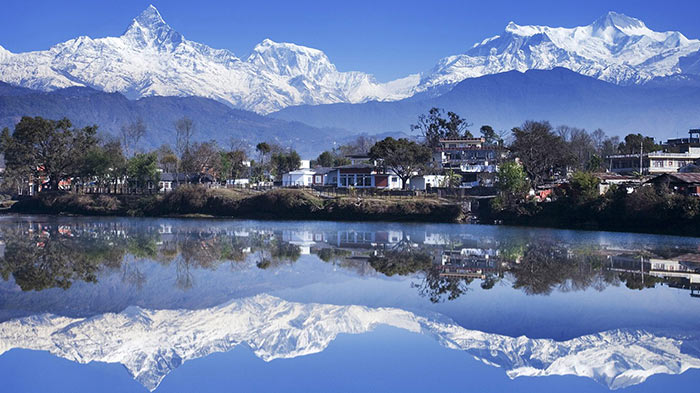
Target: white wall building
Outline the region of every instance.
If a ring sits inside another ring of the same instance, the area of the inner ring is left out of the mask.
[[[283,174],[282,181],[282,187],[310,187],[313,183],[315,171],[308,169],[300,169]]]

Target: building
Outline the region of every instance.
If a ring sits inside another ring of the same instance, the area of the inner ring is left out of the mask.
[[[313,183],[315,172],[311,169],[300,169],[283,174],[282,179],[282,187],[310,187]]]
[[[313,169],[314,173],[313,181],[312,182],[313,186],[320,186],[333,185],[337,184],[337,178],[333,176],[335,173],[335,169],[326,167],[318,167]]]
[[[335,184],[329,183],[327,184],[334,185],[339,188],[347,188],[351,187],[358,188],[372,188],[395,189],[403,189],[403,183],[399,177],[390,170],[386,171],[381,168],[371,164],[363,163],[358,164],[351,164],[338,167],[329,172],[326,176],[336,180]]]
[[[638,187],[642,185],[643,181],[639,177],[622,175],[617,173],[597,173],[593,175],[599,180],[598,189],[598,193],[601,195],[606,193],[612,186],[619,187],[624,187],[627,193],[631,193]]]
[[[485,145],[485,138],[446,138],[439,140],[439,147],[434,149],[433,158],[433,164],[444,172],[451,171],[462,176],[461,187],[492,186],[495,181],[495,176],[498,169],[497,162],[502,158],[500,150],[497,146]]]
[[[617,173],[626,174],[636,173],[645,174],[656,174],[677,172],[682,168],[695,163],[700,157],[700,130],[696,129],[689,130],[689,138],[685,138],[671,139],[662,145],[664,151],[651,152],[640,154],[613,155],[608,157],[610,171]]]
[[[672,192],[685,195],[689,195],[700,196],[700,173],[665,173],[657,176],[647,181],[647,183],[662,186],[667,186]]]
[[[413,190],[427,190],[434,187],[444,187],[446,182],[447,176],[443,175],[420,175],[418,176],[413,176],[409,181],[409,188]]]
[[[209,186],[216,183],[216,179],[212,175],[205,173],[200,174],[186,173],[179,173],[177,174],[165,172],[160,173],[160,179],[157,184],[159,192],[166,192],[171,191],[183,184],[201,184]],[[151,190],[154,188],[149,182],[147,189]]]

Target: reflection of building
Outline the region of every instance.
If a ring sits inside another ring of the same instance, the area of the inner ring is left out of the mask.
[[[352,248],[373,246],[380,245],[386,245],[397,244],[404,238],[404,234],[400,231],[338,231],[330,236],[327,240],[329,244],[343,248]]]
[[[458,250],[446,250],[442,252],[441,259],[439,267],[441,276],[450,277],[457,277],[485,279],[488,274],[497,274],[500,269],[500,263],[496,257],[499,253],[494,249],[475,248],[469,249],[464,249]]]
[[[666,284],[671,287],[682,289],[690,290],[692,296],[696,296],[700,297],[700,275],[700,254],[689,253],[670,258],[648,257],[640,255],[634,255],[626,254],[609,256],[609,270],[624,273],[638,274],[642,283],[644,283],[645,277],[652,277],[660,279]]]

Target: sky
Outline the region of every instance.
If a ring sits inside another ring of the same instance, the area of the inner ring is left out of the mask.
[[[239,57],[246,57],[255,45],[266,38],[281,42],[290,42],[323,50],[340,71],[361,71],[374,74],[378,80],[385,81],[428,70],[442,57],[464,52],[475,43],[502,32],[508,22],[570,27],[589,24],[606,12],[611,10],[641,19],[653,30],[676,30],[691,38],[700,38],[700,0],[642,1],[638,0],[534,1],[484,1],[414,0],[392,1],[373,0],[333,1],[286,0],[280,1],[249,1],[133,0],[111,1],[80,0],[70,1],[40,0],[3,0],[0,15],[0,46],[13,52],[48,49],[51,45],[82,35],[93,37],[116,36],[122,34],[131,21],[151,3],[156,6],[168,24],[187,38],[213,47],[230,49]]]

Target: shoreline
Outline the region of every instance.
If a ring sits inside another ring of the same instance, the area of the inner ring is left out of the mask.
[[[643,234],[689,237],[695,238],[700,237],[700,228],[675,226],[671,227],[630,226],[620,223],[614,226],[601,224],[596,220],[574,221],[547,214],[505,217],[488,212],[482,212],[482,217],[474,217],[464,211],[459,203],[426,198],[413,198],[341,197],[322,199],[304,190],[288,189],[279,189],[263,192],[244,192],[189,186],[166,194],[140,195],[81,194],[49,194],[20,199],[8,208],[0,210],[0,214],[29,214],[91,217],[122,217],[198,219],[233,219],[287,221],[312,221],[420,223],[468,223],[470,218],[477,218],[477,223],[485,225],[503,225],[522,228],[529,228]]]
[[[164,194],[137,195],[57,193],[19,199],[10,208],[1,211],[7,213],[89,216],[189,218],[251,219],[272,220],[367,221],[457,223],[468,221],[469,214],[464,212],[460,204],[428,198],[402,198],[372,197],[368,198],[350,197],[321,198],[307,191],[291,189],[279,189],[262,192],[255,192],[221,189],[210,189],[194,186],[183,186],[177,190]]]

